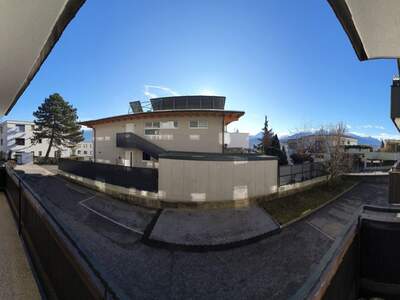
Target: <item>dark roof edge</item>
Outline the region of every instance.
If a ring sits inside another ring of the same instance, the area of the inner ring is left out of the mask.
[[[167,152],[159,155],[159,159],[168,159],[185,160],[208,161],[255,161],[274,160],[278,160],[278,157],[272,156],[263,155],[255,154],[235,154],[213,153],[191,152]]]
[[[68,0],[62,12],[59,16],[51,32],[46,41],[35,62],[33,65],[31,70],[24,82],[21,86],[18,92],[15,96],[5,114],[6,116],[10,112],[15,105],[19,98],[24,92],[42,65],[61,36],[66,27],[75,16],[79,10],[86,0]]]
[[[346,0],[327,0],[334,12],[337,18],[341,24],[351,42],[352,46],[356,53],[359,60],[361,61],[368,60],[368,57],[364,48],[361,38],[358,33],[355,27],[351,13],[345,1]]]
[[[199,97],[207,97],[222,98],[226,99],[226,96],[214,95],[204,95],[198,94],[200,95],[184,95],[168,96],[160,97],[150,98],[150,100],[168,99],[169,98],[177,98],[194,97],[192,98]]]

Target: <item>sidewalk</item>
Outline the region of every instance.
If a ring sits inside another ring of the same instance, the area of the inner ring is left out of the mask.
[[[0,193],[0,299],[11,299],[15,300],[24,299],[41,299],[36,282],[34,278],[20,239],[17,230],[11,211],[4,193]]]

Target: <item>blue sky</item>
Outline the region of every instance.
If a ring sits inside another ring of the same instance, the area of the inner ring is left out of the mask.
[[[57,91],[76,107],[81,120],[85,120],[127,113],[129,100],[146,100],[150,95],[197,94],[209,93],[227,96],[227,109],[247,111],[245,116],[230,127],[256,134],[263,125],[264,115],[268,115],[272,129],[281,134],[332,124],[342,121],[349,125],[349,131],[383,138],[398,135],[389,118],[391,80],[396,71],[395,61],[382,60],[359,62],[345,34],[326,1],[316,0],[292,1],[276,0],[218,0],[191,0],[171,1],[161,0],[121,1],[87,1],[77,16],[71,23],[31,84],[7,118],[12,119],[32,119],[32,113],[47,95]]]

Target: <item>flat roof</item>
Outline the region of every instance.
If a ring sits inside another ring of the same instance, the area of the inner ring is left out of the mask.
[[[86,0],[42,0],[40,1],[2,1],[0,8],[0,74],[4,75],[0,77],[0,115],[8,114],[19,98],[28,86],[36,74],[69,23],[73,18],[85,1]]]
[[[236,121],[246,113],[242,111],[223,110],[197,109],[192,109],[190,110],[169,110],[155,111],[139,113],[119,115],[110,117],[86,121],[79,122],[79,124],[89,127],[92,127],[99,124],[104,124],[108,123],[119,122],[129,120],[165,117],[190,116],[200,116],[204,115],[211,116],[220,116],[224,117],[224,124],[226,125],[234,121]]]

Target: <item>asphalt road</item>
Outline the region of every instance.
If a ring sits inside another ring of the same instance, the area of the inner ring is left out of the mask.
[[[362,183],[330,205],[307,218],[283,229],[281,233],[251,244],[230,250],[199,253],[169,250],[150,247],[141,242],[141,234],[154,216],[155,211],[132,206],[80,186],[72,184],[57,176],[46,176],[38,174],[21,174],[26,182],[42,199],[49,210],[54,214],[80,246],[120,298],[127,299],[286,299],[295,293],[310,274],[345,226],[352,218],[363,203],[387,204],[387,185],[374,183]]]

